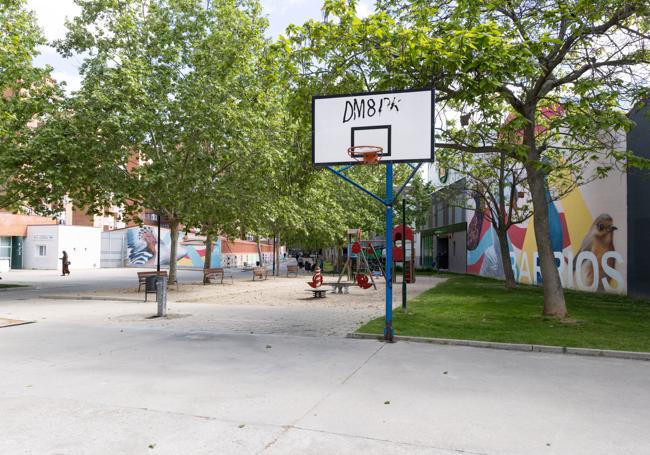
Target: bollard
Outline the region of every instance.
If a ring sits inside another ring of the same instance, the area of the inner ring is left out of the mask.
[[[167,316],[167,290],[168,276],[158,276],[156,282],[156,290],[157,312],[157,317],[163,317]]]

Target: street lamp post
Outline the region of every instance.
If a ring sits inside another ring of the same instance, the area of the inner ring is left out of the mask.
[[[161,254],[161,217],[159,212],[157,215],[157,271],[159,274],[161,265],[160,260]]]

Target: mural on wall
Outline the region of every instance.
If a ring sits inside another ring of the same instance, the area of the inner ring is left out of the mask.
[[[605,179],[592,182],[571,192],[559,201],[551,202],[549,197],[549,221],[553,249],[563,286],[567,288],[596,292],[625,293],[627,272],[627,234],[626,185],[625,174],[615,173]],[[491,225],[485,208],[474,199],[475,210],[469,212],[470,220],[467,232],[467,273],[493,277],[504,277],[497,234]],[[515,277],[518,282],[529,284],[541,284],[541,273],[535,239],[533,219],[512,227],[508,232],[510,258]]]
[[[127,242],[127,257],[129,266],[155,266],[157,262],[157,229],[149,226],[128,228],[126,236]],[[204,264],[205,250],[204,238],[189,234],[179,233],[176,258],[177,266],[196,267],[202,268]],[[169,229],[161,229],[161,265],[167,267],[170,263],[171,237]],[[221,240],[214,241],[211,259],[211,267],[221,267]]]

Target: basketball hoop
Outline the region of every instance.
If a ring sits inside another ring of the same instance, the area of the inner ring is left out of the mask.
[[[377,146],[359,145],[361,146],[352,146],[348,148],[347,152],[349,156],[357,161],[362,162],[369,165],[378,164],[383,154],[383,147]]]

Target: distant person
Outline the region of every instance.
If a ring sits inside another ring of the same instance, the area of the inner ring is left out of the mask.
[[[69,265],[71,264],[67,253],[64,249],[61,259],[62,263],[62,276],[70,275]]]

